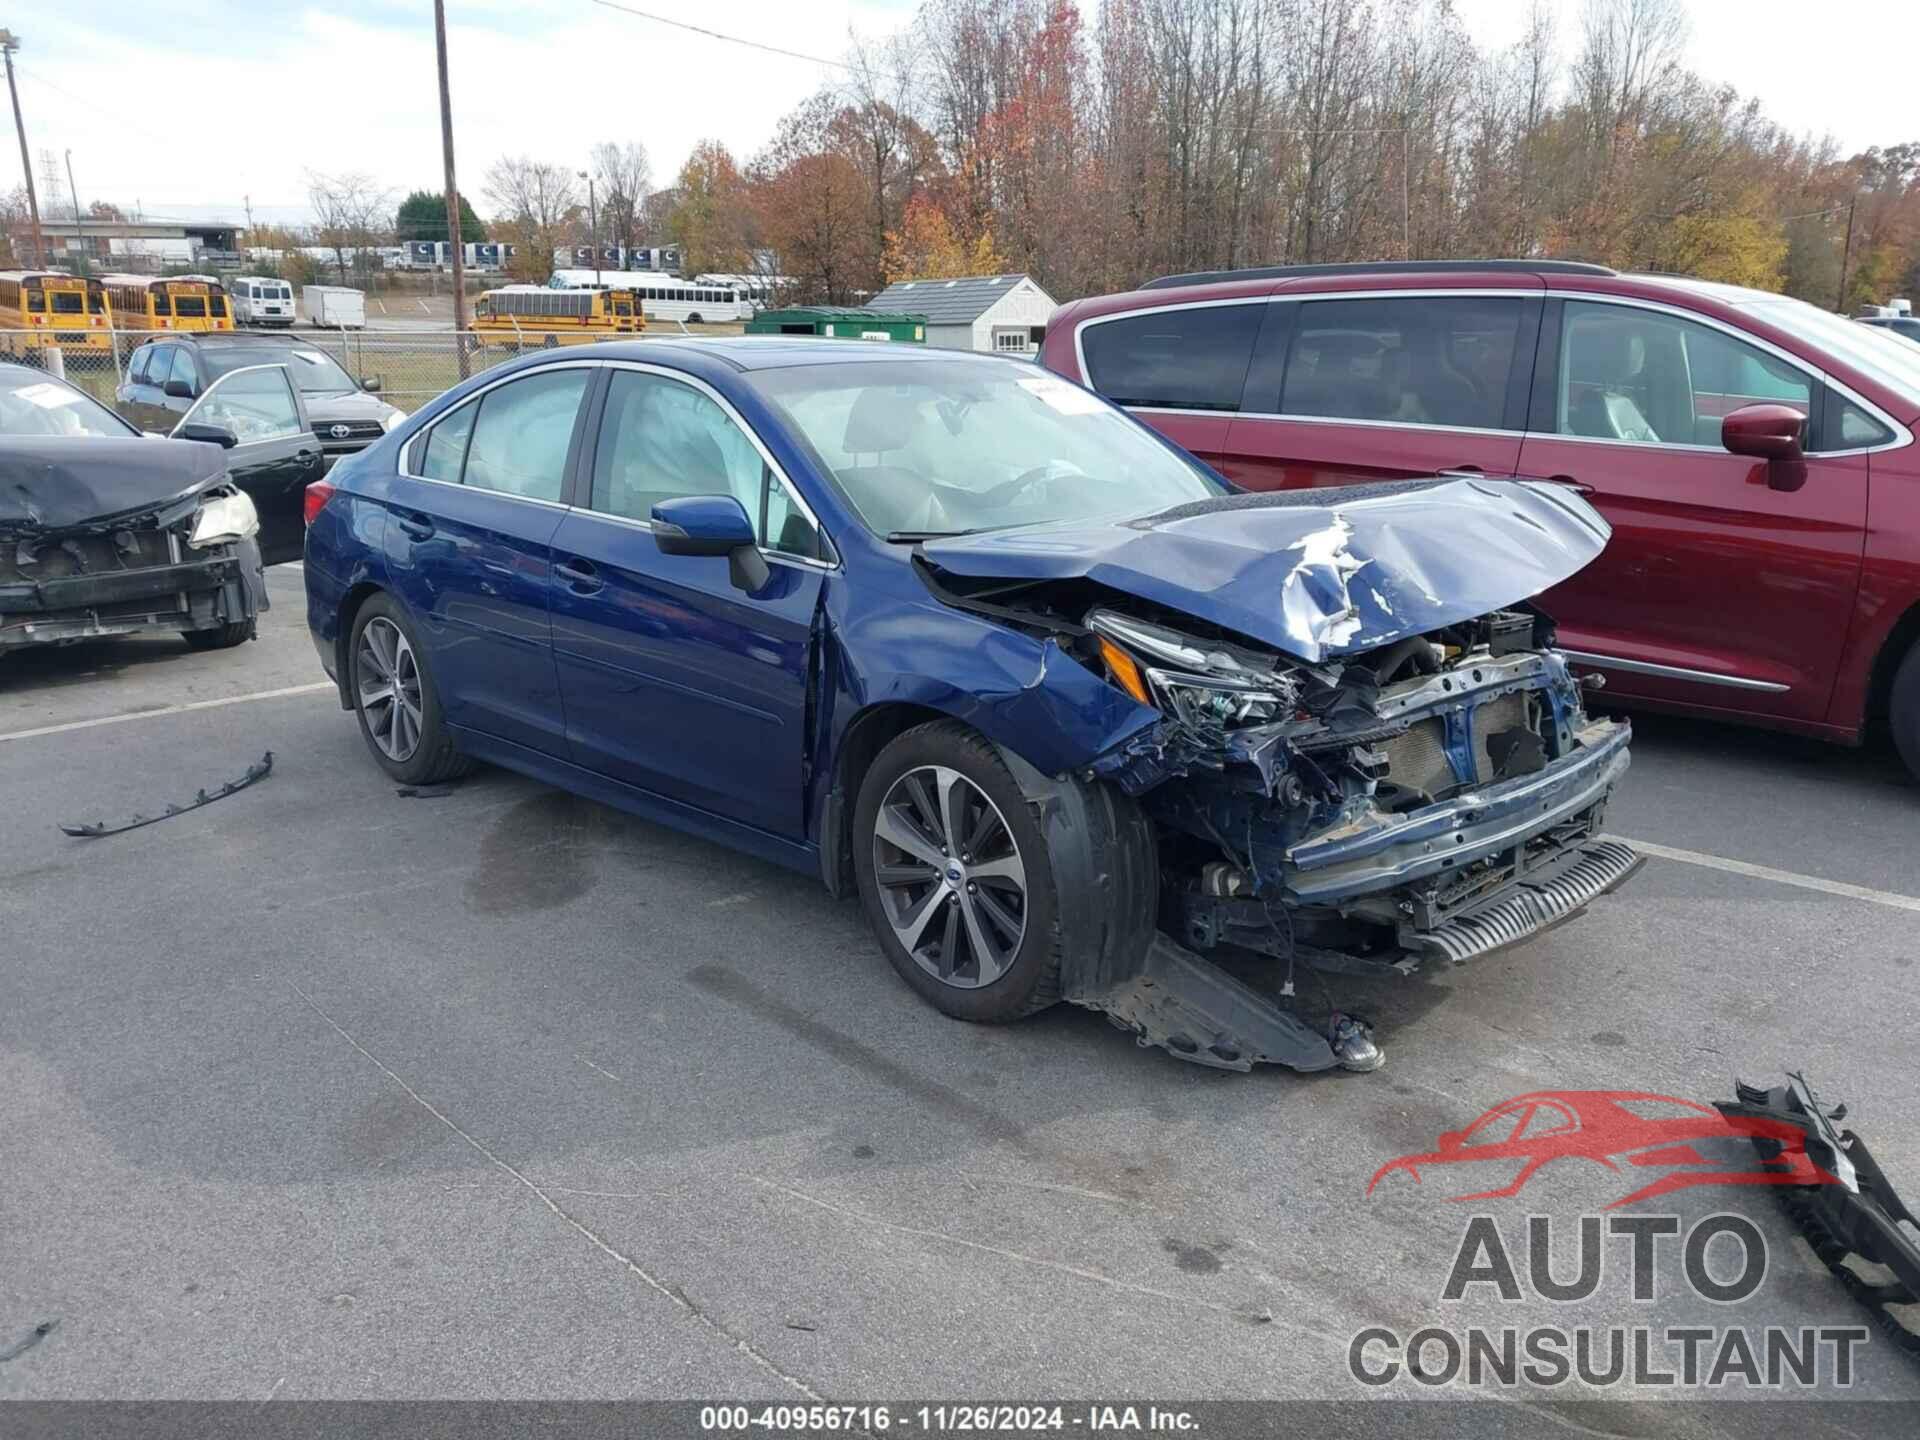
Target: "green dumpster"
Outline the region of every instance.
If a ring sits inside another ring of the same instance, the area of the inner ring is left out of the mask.
[[[878,311],[861,307],[818,305],[759,311],[745,326],[748,335],[796,335],[925,344],[926,316],[917,314]]]

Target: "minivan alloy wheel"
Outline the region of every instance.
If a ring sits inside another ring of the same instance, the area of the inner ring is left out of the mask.
[[[380,615],[368,622],[362,630],[356,656],[356,680],[359,703],[374,742],[390,760],[401,764],[410,759],[419,745],[423,729],[423,703],[420,672],[410,642],[394,622]]]
[[[1026,930],[1027,876],[1015,839],[995,803],[959,770],[932,764],[906,771],[889,789],[874,819],[873,850],[874,879],[885,916],[900,944],[921,968],[947,986],[972,990],[993,983],[1014,963]]]

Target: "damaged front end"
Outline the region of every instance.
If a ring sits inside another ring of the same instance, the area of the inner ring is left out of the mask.
[[[230,639],[250,633],[267,600],[257,539],[258,517],[250,498],[227,481],[223,467],[188,453],[213,448],[70,438],[52,442],[13,442],[0,449],[0,651],[156,630]]]
[[[1629,763],[1630,726],[1586,715],[1580,682],[1553,646],[1552,623],[1525,598],[1588,562],[1607,538],[1604,523],[1584,503],[1496,482],[1439,481],[1425,487],[1232,498],[1133,523],[1081,568],[1022,583],[1013,579],[1024,536],[977,557],[956,543],[928,580],[946,600],[1048,628],[1074,657],[1160,717],[1087,764],[1080,778],[1110,783],[1135,800],[1153,827],[1159,871],[1158,927],[1136,965],[1067,979],[1068,998],[1105,1011],[1141,1039],[1198,1062],[1239,1069],[1264,1060],[1304,1069],[1375,1069],[1382,1059],[1365,1026],[1336,1011],[1326,1024],[1309,1027],[1292,1008],[1298,969],[1390,978],[1482,957],[1571,919],[1638,869],[1640,857],[1601,833],[1607,802]],[[1216,560],[1207,588],[1163,584],[1154,538],[1173,565],[1200,575]],[[1471,577],[1440,572],[1477,544],[1486,553]]]

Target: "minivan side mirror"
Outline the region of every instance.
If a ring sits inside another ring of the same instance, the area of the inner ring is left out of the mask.
[[[676,555],[727,556],[730,579],[735,587],[752,594],[765,586],[771,574],[760,553],[753,525],[740,501],[732,495],[696,495],[661,501],[652,508],[651,517],[655,544],[662,553]]]
[[[1766,460],[1765,483],[1774,490],[1795,491],[1805,482],[1807,471],[1801,440],[1807,417],[1790,406],[1777,404],[1753,404],[1736,409],[1724,417],[1722,424],[1722,444],[1730,453]]]
[[[163,392],[167,397],[189,399],[195,395],[192,385],[188,381],[173,379],[168,379],[163,385]]]

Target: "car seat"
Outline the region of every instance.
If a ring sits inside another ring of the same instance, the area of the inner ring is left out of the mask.
[[[1568,346],[1568,389],[1572,396],[1566,425],[1571,434],[1626,441],[1659,442],[1661,438],[1629,390],[1642,387],[1647,347],[1642,336],[1623,325],[1583,326],[1570,336]]]

